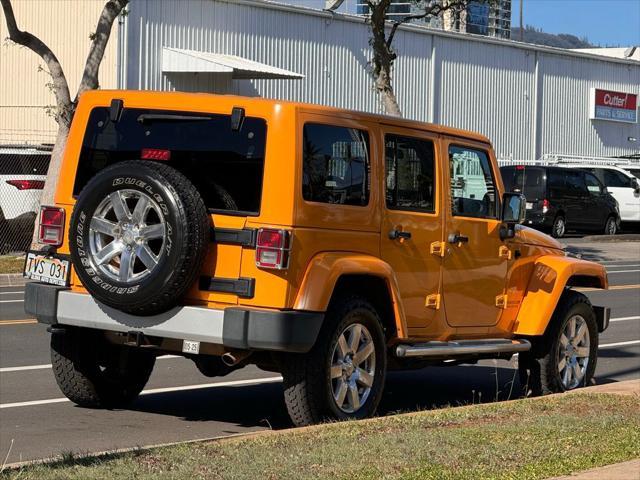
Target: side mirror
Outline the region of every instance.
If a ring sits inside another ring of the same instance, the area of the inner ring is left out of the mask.
[[[526,199],[524,195],[517,193],[504,193],[502,201],[502,210],[501,221],[507,224],[520,224],[525,220],[526,212]]]
[[[635,178],[631,180],[631,185],[633,188],[634,189],[634,193],[639,194],[640,192],[640,183],[639,185],[637,178],[636,180]]]

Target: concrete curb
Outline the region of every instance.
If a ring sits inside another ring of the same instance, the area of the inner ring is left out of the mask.
[[[563,242],[572,243],[609,243],[632,242],[640,242],[640,234],[620,234],[618,235],[592,235],[586,236],[579,238],[562,238]]]
[[[606,479],[627,480],[638,480],[640,477],[640,459],[630,461],[591,469],[566,476],[554,477],[547,480],[602,480]]]
[[[21,273],[16,273],[14,274],[0,274],[0,287],[21,286],[25,286],[26,280]]]

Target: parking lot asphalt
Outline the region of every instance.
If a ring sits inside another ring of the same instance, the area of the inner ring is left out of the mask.
[[[49,337],[45,326],[37,324],[22,311],[22,287],[0,288],[0,354],[0,456],[9,463],[52,456],[71,451],[81,453],[230,435],[264,429],[289,427],[279,375],[248,366],[225,377],[207,378],[201,375],[190,360],[179,357],[160,358],[143,395],[127,410],[93,410],[76,407],[65,399],[57,387],[50,368]],[[601,337],[596,382],[601,383],[640,378],[640,243],[627,242],[626,245],[582,245],[586,256],[603,261],[607,268],[611,287],[609,291],[584,291],[594,304],[612,307],[612,324]],[[477,365],[426,369],[415,371],[390,373],[381,408],[381,414],[516,397],[518,383],[514,361],[483,361]]]

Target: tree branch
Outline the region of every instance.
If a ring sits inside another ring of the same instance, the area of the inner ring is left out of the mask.
[[[397,30],[399,26],[410,21],[424,18],[428,16],[437,16],[446,11],[453,10],[465,6],[469,3],[469,0],[458,0],[444,5],[441,3],[435,4],[426,8],[420,13],[409,15],[398,21],[394,21],[387,39],[387,46],[390,48]]]
[[[28,48],[37,54],[43,59],[47,66],[51,75],[53,85],[53,89],[56,99],[57,107],[56,122],[63,123],[68,127],[71,121],[72,105],[68,84],[62,67],[58,59],[48,46],[38,38],[32,34],[26,31],[21,31],[18,27],[10,0],[0,0],[6,20],[10,40],[18,44]]]
[[[98,78],[99,70],[110,35],[113,23],[130,1],[128,0],[108,0],[105,5],[100,16],[95,33],[92,37],[92,42],[86,62],[82,78],[76,96],[76,102],[79,95],[88,90],[97,89],[99,86]]]

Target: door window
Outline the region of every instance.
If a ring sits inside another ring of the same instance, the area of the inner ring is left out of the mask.
[[[386,135],[385,139],[386,153],[385,161],[386,177],[386,204],[389,209],[402,210],[413,210],[433,213],[435,209],[434,205],[435,185],[434,150],[433,142],[414,138],[391,135]]]
[[[497,203],[495,183],[489,159],[486,152],[470,148],[457,146],[449,146],[449,153],[451,185],[452,211],[454,216],[460,216],[486,218],[496,218]]]
[[[630,178],[619,172],[615,170],[605,169],[603,170],[604,176],[604,182],[606,186],[611,187],[615,187],[630,188],[632,187],[631,183]]]
[[[594,175],[589,173],[585,173],[585,180],[587,189],[592,196],[597,196],[601,195],[602,191],[602,186],[598,179]]]
[[[336,204],[364,206],[368,204],[369,196],[369,137],[366,131],[346,127],[320,124],[308,123],[304,125],[303,142],[303,198],[309,201]]]

